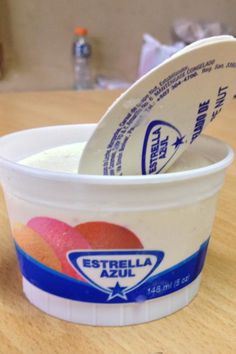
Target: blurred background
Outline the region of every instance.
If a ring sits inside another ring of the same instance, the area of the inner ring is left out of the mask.
[[[10,0],[0,0],[0,91],[59,90],[71,89],[75,88],[75,73],[72,49],[74,39],[74,28],[78,26],[86,27],[88,31],[88,37],[92,48],[91,65],[95,87],[114,88],[118,86],[124,87],[132,82],[150,68],[144,65],[145,59],[152,66],[156,65],[168,55],[179,48],[196,39],[215,34],[236,34],[236,0],[200,0],[196,1],[188,0],[118,0]],[[149,36],[143,37],[146,32]]]

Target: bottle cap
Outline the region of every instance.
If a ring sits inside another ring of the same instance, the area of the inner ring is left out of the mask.
[[[86,28],[82,27],[76,27],[74,31],[75,34],[81,36],[86,36],[88,34],[88,30]]]

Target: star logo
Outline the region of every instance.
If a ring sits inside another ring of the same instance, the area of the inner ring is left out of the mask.
[[[115,303],[121,303],[129,301],[136,301],[137,295],[135,291],[147,280],[156,269],[162,261],[164,256],[164,252],[159,250],[135,250],[89,251],[80,251],[75,250],[68,253],[67,257],[70,263],[76,271],[86,279],[88,283],[86,285],[89,293],[91,288],[91,298],[93,302],[102,303],[112,302]],[[123,272],[119,270],[123,268]],[[98,295],[98,298],[93,297]]]
[[[112,291],[109,295],[108,299],[107,299],[108,301],[116,297],[119,297],[125,300],[127,300],[127,297],[125,293],[124,295],[124,290],[128,287],[124,287],[120,286],[119,282],[117,281],[114,287],[110,287],[108,288]]]
[[[176,150],[180,145],[184,144],[183,138],[184,140],[185,136],[181,136],[183,137],[178,137],[177,136],[176,141],[171,145],[175,147]]]

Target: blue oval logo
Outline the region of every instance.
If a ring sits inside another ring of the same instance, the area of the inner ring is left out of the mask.
[[[90,251],[86,252],[76,251],[69,252],[67,256],[69,261],[75,270],[80,274],[94,287],[107,294],[107,302],[117,297],[128,301],[128,293],[139,287],[142,284],[151,276],[162,261],[164,257],[164,252],[157,250],[145,250],[113,251]]]
[[[179,130],[171,124],[167,122],[160,120],[155,120],[150,123],[147,128],[144,139],[142,154],[142,174],[158,174],[167,164],[173,157],[176,153],[179,148],[183,144],[187,142],[184,140],[185,136],[182,136]]]

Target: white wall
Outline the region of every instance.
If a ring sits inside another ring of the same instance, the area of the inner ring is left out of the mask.
[[[210,21],[219,21],[227,23],[236,32],[236,0],[112,0],[1,0],[0,5],[1,34],[3,38],[7,59],[7,65],[8,71],[4,81],[0,81],[0,90],[59,89],[72,88],[73,77],[71,57],[71,45],[73,29],[76,25],[87,26],[93,41],[94,49],[94,64],[96,72],[129,80],[135,80],[138,64],[138,58],[141,45],[143,32],[148,32],[165,42],[171,42],[170,26],[175,19],[185,17]]]

